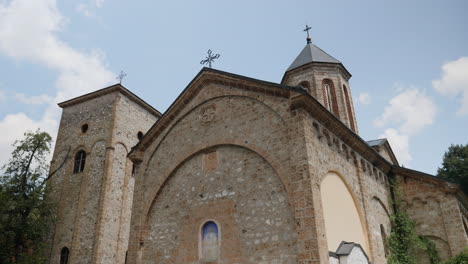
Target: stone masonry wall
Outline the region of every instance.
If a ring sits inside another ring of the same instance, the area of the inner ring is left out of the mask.
[[[110,94],[84,103],[63,109],[61,120],[51,167],[51,172],[59,169],[50,181],[49,186],[52,190],[54,200],[57,201],[57,222],[55,226],[51,257],[51,263],[58,263],[61,249],[67,246],[70,250],[70,263],[91,263],[94,252],[95,237],[98,219],[99,203],[99,194],[102,189],[102,176],[105,164],[105,155],[112,124],[112,112],[115,95]],[[84,172],[73,174],[73,166],[75,154],[80,150],[84,150],[87,156]],[[82,124],[88,124],[89,128],[86,133],[82,133],[81,128]]]
[[[158,195],[151,209],[148,220],[149,229],[144,248],[142,263],[199,263],[199,249],[202,224],[208,220],[217,222],[220,232],[220,249],[221,260],[216,263],[297,263],[296,246],[296,236],[293,215],[287,199],[285,190],[276,172],[262,157],[248,149],[230,145],[213,148],[207,153],[202,151],[189,158],[170,177]]]
[[[130,148],[138,142],[137,135],[138,131],[146,132],[157,119],[140,106],[119,93],[115,92],[64,108],[56,144],[54,156],[51,166],[51,171],[58,170],[48,186],[53,190],[53,199],[58,202],[58,221],[55,228],[51,256],[51,263],[58,263],[61,248],[67,246],[70,251],[69,263],[123,263],[127,249],[134,180],[131,176],[131,163],[126,156]],[[84,172],[72,174],[75,153],[80,150],[85,150],[87,155]],[[85,123],[89,127],[86,133],[81,133],[81,127]]]
[[[390,224],[391,204],[388,179],[384,173],[375,167],[344,143],[336,136],[315,120],[309,114],[306,118],[307,122],[306,137],[308,141],[307,146],[309,156],[307,166],[310,167],[312,186],[318,189],[323,178],[328,172],[334,172],[341,176],[355,200],[356,204],[361,215],[361,221],[364,225],[364,228],[368,241],[367,245],[361,245],[371,251],[367,253],[373,263],[385,263],[385,252],[382,240],[380,225],[383,225],[388,235],[390,231]],[[316,208],[316,218],[323,218],[322,208]]]
[[[286,121],[283,117],[287,115],[287,100],[273,96],[216,85],[208,85],[203,88],[178,116],[177,120],[158,137],[146,151],[143,161],[137,166],[137,172],[131,235],[129,258],[129,263],[134,263],[147,258],[145,254],[146,240],[149,234],[147,229],[150,223],[145,224],[148,218],[149,207],[155,198],[156,194],[165,183],[167,178],[187,158],[201,150],[220,145],[231,145],[243,147],[257,153],[273,167],[287,190],[291,185],[286,177],[289,166],[290,151],[288,147],[288,138]],[[289,254],[296,254],[293,244]],[[206,119],[204,113],[214,113]],[[291,197],[289,195],[286,200],[290,201]],[[199,231],[194,229],[195,234]]]
[[[412,177],[406,177],[403,175],[398,175],[398,181],[402,189],[408,212],[412,219],[416,220],[416,230],[419,234],[427,237],[435,243],[441,257],[446,258],[460,253],[468,244],[468,237],[466,232],[463,227],[463,218],[457,198],[454,194],[447,190],[443,183],[436,184],[430,180],[419,179]]]
[[[195,153],[222,145],[232,145],[251,150],[267,161],[274,170],[285,187],[287,197],[296,222],[297,242],[297,263],[328,263],[328,253],[324,232],[318,183],[328,170],[335,170],[345,176],[361,208],[368,232],[371,241],[382,241],[380,234],[380,224],[386,224],[384,218],[388,216],[388,182],[384,174],[353,151],[350,146],[345,146],[334,136],[320,126],[317,134],[313,120],[308,113],[291,112],[288,99],[248,90],[238,89],[227,81],[222,84],[204,84],[192,100],[184,102],[184,107],[173,119],[172,123],[164,129],[146,150],[137,168],[128,263],[147,263],[151,257],[171,256],[171,251],[167,250],[159,256],[152,250],[147,250],[148,247],[154,249],[154,238],[160,234],[151,230],[156,222],[169,221],[163,217],[153,221],[150,209],[159,204],[159,197],[165,193],[165,186],[174,184],[168,177],[185,166],[184,162]],[[384,260],[384,249],[371,245],[371,252],[367,255]],[[368,215],[373,210],[380,216],[372,220]],[[381,207],[371,206],[373,197]],[[179,263],[170,258],[164,263]],[[213,208],[221,208],[214,203]],[[237,254],[232,251],[225,254]],[[199,230],[192,230],[195,235]],[[161,202],[162,210],[166,209]],[[250,255],[242,255],[248,259]],[[271,226],[271,232],[276,229]],[[199,184],[194,182],[195,188]]]

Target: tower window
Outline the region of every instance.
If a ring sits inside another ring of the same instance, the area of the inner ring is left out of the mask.
[[[216,223],[212,221],[208,221],[202,226],[201,233],[201,260],[208,262],[217,261],[219,258],[219,239],[220,239],[218,227]]]
[[[137,134],[138,141],[139,139],[140,141],[143,137],[144,136],[142,132],[140,130]]]
[[[323,91],[324,103],[325,107],[329,109],[329,111],[333,113],[335,116],[339,117],[339,110],[337,102],[337,99],[333,82],[329,79],[324,79],[322,83],[323,87]]]
[[[333,107],[333,106],[331,98],[332,98],[331,95],[331,91],[330,86],[327,82],[324,86],[326,99],[327,101],[327,105],[330,111]]]
[[[81,131],[82,133],[86,133],[87,132],[89,127],[88,124],[83,124],[81,127]]]
[[[83,171],[85,166],[86,155],[85,151],[81,150],[80,151],[76,153],[75,158],[73,173],[79,173]]]
[[[349,122],[351,129],[356,132],[354,121],[354,118],[351,105],[351,102],[348,91],[345,85],[343,85],[343,91],[345,99],[346,107],[347,113],[348,111]]]
[[[61,250],[60,255],[60,264],[67,264],[68,262],[69,253],[69,249],[67,247],[63,247]]]

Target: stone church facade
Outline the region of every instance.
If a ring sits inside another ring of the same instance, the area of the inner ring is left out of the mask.
[[[420,172],[400,167],[387,140],[383,139],[365,142],[359,135],[349,82],[351,75],[343,64],[309,41],[285,73],[281,83],[272,83],[204,67],[163,115],[121,85],[117,84],[58,104],[63,110],[51,170],[57,172],[51,180],[52,198],[57,201],[57,221],[51,235],[50,263],[175,263],[220,263],[286,263],[385,263],[389,252],[385,242],[391,230],[390,216],[395,210],[393,206],[394,192],[389,183],[389,179],[396,179],[403,191],[404,206],[416,221],[418,233],[434,241],[443,258],[455,255],[468,245],[468,201],[457,185]],[[427,256],[420,253],[420,263],[427,263]]]

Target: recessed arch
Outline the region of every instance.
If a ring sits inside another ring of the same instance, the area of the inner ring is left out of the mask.
[[[246,148],[230,144],[216,147],[205,148],[192,155],[171,173],[163,185],[155,184],[148,189],[159,189],[146,218],[141,214],[141,225],[137,233],[137,240],[144,243],[145,249],[142,255],[145,262],[149,261],[155,256],[161,256],[159,245],[174,245],[174,250],[178,241],[184,241],[193,245],[189,249],[179,248],[170,255],[175,258],[177,263],[186,263],[180,259],[180,252],[190,252],[190,261],[194,262],[199,260],[197,243],[203,223],[207,221],[215,221],[219,227],[221,242],[221,256],[223,260],[233,256],[223,255],[227,248],[237,245],[245,245],[245,240],[239,240],[238,234],[245,237],[265,229],[261,226],[251,225],[254,217],[271,217],[273,222],[266,221],[265,225],[273,225],[278,227],[272,230],[272,235],[279,235],[278,240],[286,242],[278,246],[285,250],[293,252],[296,245],[296,235],[281,236],[293,231],[295,226],[293,209],[289,203],[290,199],[275,169],[260,155]],[[219,168],[215,171],[204,173],[204,159],[208,151],[216,151],[223,162],[219,164]],[[245,204],[264,204],[272,201],[278,201],[274,211],[268,211],[256,212],[249,209]],[[244,221],[234,221],[241,216],[248,216]],[[231,170],[231,164],[237,164],[239,169]],[[187,189],[178,199],[174,199],[176,195]],[[296,258],[295,253],[287,258]],[[224,187],[217,183],[226,183]],[[266,252],[267,248],[259,249]],[[146,197],[151,197],[149,192]],[[223,187],[228,191],[222,191]]]
[[[164,186],[169,180],[174,173],[188,161],[193,157],[208,150],[224,146],[231,146],[243,148],[253,152],[258,155],[268,163],[273,169],[278,176],[283,187],[288,196],[288,205],[292,208],[290,196],[291,194],[289,182],[283,171],[282,167],[279,163],[275,162],[273,158],[269,155],[267,151],[253,145],[249,144],[240,141],[238,142],[218,142],[217,144],[202,146],[196,149],[196,151],[189,153],[181,160],[174,163],[178,165],[171,169],[169,173],[161,173],[164,175],[164,179],[158,185],[149,196],[152,198],[150,203],[146,205],[144,211],[145,220],[145,229],[147,226],[147,221],[150,214],[153,206],[157,198]],[[142,234],[143,236],[146,234]]]
[[[224,95],[213,97],[203,101],[191,108],[186,112],[179,118],[173,121],[170,125],[167,132],[163,135],[161,139],[155,147],[151,154],[146,162],[144,167],[147,168],[154,158],[160,146],[171,133],[172,130],[186,117],[193,113],[198,111],[205,105],[210,103],[215,100],[236,98],[245,99],[258,103],[263,106],[271,112],[278,118],[284,126],[286,126],[286,122],[284,117],[276,110],[271,106],[264,102],[256,98],[244,95],[234,95]],[[145,169],[143,176],[146,177],[147,173],[149,172]],[[156,127],[159,121],[154,125]]]
[[[373,200],[377,202],[385,212],[389,219],[391,216],[391,215],[389,211],[385,205],[380,198],[376,197],[378,196],[373,196],[372,199]]]
[[[342,241],[354,242],[362,245],[367,254],[369,254],[369,245],[365,220],[357,201],[350,188],[341,174],[330,170],[322,179],[320,187],[322,202],[322,207],[324,218],[328,247],[330,251],[334,252]]]
[[[323,79],[322,84],[323,96],[324,104],[329,110],[331,112],[337,117],[339,118],[339,110],[337,98],[334,84],[332,80],[330,79]]]

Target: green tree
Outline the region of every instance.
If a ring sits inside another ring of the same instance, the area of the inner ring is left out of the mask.
[[[448,261],[443,262],[443,264],[468,264],[468,248],[465,249],[465,250],[458,255],[454,256],[447,260]]]
[[[47,160],[50,150],[52,139],[48,133],[38,130],[34,132],[26,132],[23,139],[15,141],[14,148],[8,163],[2,167],[0,181],[0,263],[45,263],[45,237],[53,221],[52,206],[46,198],[46,181],[51,176],[47,174],[48,170]]]
[[[444,155],[442,165],[442,167],[438,169],[438,176],[444,179],[455,182],[461,185],[462,190],[466,194],[468,194],[468,144],[464,145],[451,145],[448,150]]]

